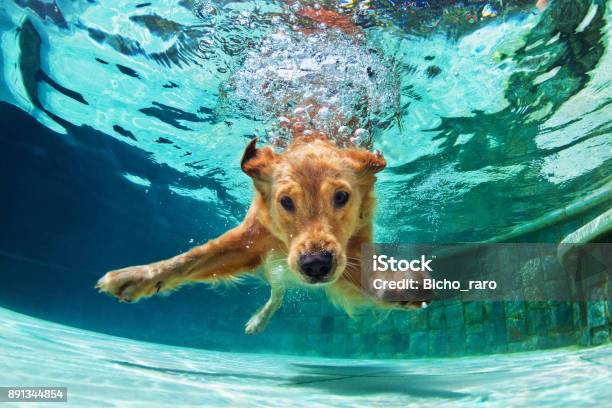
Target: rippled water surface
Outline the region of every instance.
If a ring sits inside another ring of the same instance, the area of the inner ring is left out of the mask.
[[[239,222],[251,199],[251,183],[238,166],[245,145],[254,136],[281,149],[287,142],[286,120],[301,120],[306,128],[325,131],[335,139],[383,151],[389,166],[379,175],[376,239],[380,242],[457,242],[489,239],[592,194],[610,193],[612,164],[610,23],[611,1],[349,1],[106,0],[3,0],[0,4],[0,114],[5,128],[0,135],[0,182],[12,195],[0,203],[0,305],[46,319],[40,320],[0,308],[0,385],[67,386],[70,406],[244,405],[255,406],[364,406],[483,405],[522,406],[606,405],[610,399],[611,348],[440,359],[377,361],[213,352],[136,341],[54,324],[48,320],[138,339],[224,350],[283,350],[286,339],[303,335],[302,319],[295,322],[296,314],[333,313],[331,305],[302,292],[289,300],[265,334],[253,338],[242,334],[244,321],[269,295],[267,287],[249,285],[218,292],[201,287],[186,288],[171,296],[125,306],[94,292],[93,285],[103,272],[117,267],[169,257],[217,235]],[[320,9],[334,12],[334,18],[318,18]]]
[[[552,0],[545,9],[529,2],[479,3],[398,2],[406,5],[391,8],[390,2],[379,2],[380,10],[361,2],[323,2],[324,8],[337,10],[355,28],[339,30],[309,17],[305,10],[320,7],[311,2],[225,1],[62,1],[8,0],[0,8],[2,55],[1,98],[26,110],[41,123],[61,133],[71,126],[86,126],[150,153],[152,160],[167,165],[185,175],[185,180],[205,180],[197,185],[179,179],[171,185],[173,192],[226,210],[227,226],[235,224],[250,200],[249,184],[239,171],[238,160],[247,140],[255,135],[271,143],[283,136],[278,128],[284,114],[302,114],[312,101],[326,109],[313,121],[333,134],[363,130],[359,137],[383,151],[390,165],[380,178],[377,238],[381,241],[469,241],[491,238],[600,189],[609,189],[611,164],[610,119],[610,2]],[[150,184],[144,174],[128,174],[135,183]]]

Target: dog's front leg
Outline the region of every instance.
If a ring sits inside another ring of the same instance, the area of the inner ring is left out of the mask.
[[[282,306],[285,290],[284,286],[280,284],[271,283],[271,292],[270,297],[264,306],[255,314],[248,321],[245,326],[245,333],[250,334],[258,333],[263,331],[276,311]]]
[[[269,283],[271,288],[270,296],[266,304],[251,317],[245,326],[245,333],[249,334],[253,334],[261,332],[265,329],[272,317],[282,305],[285,292],[285,278],[286,266],[282,258],[275,258],[273,250],[267,258],[263,268],[265,277]]]
[[[99,290],[114,296],[125,302],[133,302],[163,292],[170,291],[186,283],[201,281],[206,282],[229,277],[239,273],[255,269],[261,262],[265,254],[277,244],[270,232],[259,223],[254,215],[254,211],[250,211],[241,225],[217,238],[210,241],[185,253],[172,258],[147,265],[129,267],[109,272],[100,279],[96,286]]]

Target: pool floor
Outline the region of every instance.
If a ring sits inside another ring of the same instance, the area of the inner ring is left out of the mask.
[[[82,407],[95,406],[148,407],[159,406],[310,406],[368,406],[400,407],[417,406],[524,406],[607,405],[612,398],[612,346],[583,350],[561,350],[515,354],[443,359],[377,360],[335,359],[273,355],[228,353],[184,348],[134,341],[47,322],[0,308],[0,386],[66,386],[68,390],[68,406]],[[30,402],[22,406],[33,407]],[[50,406],[67,406],[55,403]]]

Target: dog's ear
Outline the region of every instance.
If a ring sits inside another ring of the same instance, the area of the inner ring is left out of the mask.
[[[273,150],[271,147],[267,147],[260,149],[256,149],[257,138],[254,138],[247,146],[243,154],[241,161],[241,168],[245,173],[254,179],[259,180],[266,180],[271,176],[272,166],[275,160],[275,155]]]
[[[386,160],[380,151],[370,152],[366,150],[348,149],[347,154],[352,163],[355,170],[358,174],[374,174],[380,172],[386,167]]]

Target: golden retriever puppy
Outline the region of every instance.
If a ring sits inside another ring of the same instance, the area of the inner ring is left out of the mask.
[[[298,284],[323,287],[332,301],[350,313],[354,306],[364,303],[377,301],[365,294],[361,287],[361,252],[363,244],[372,243],[372,220],[375,203],[373,189],[377,173],[385,168],[386,162],[381,153],[352,148],[340,149],[319,132],[307,136],[299,135],[283,153],[277,153],[270,147],[256,149],[256,139],[247,146],[241,161],[241,169],[252,178],[255,192],[251,206],[242,224],[220,236],[181,255],[147,265],[129,267],[109,272],[98,281],[96,287],[124,302],[132,302],[194,282],[213,282],[255,270],[262,265],[264,276],[271,286],[271,298],[246,324],[246,333],[261,332],[272,316],[281,306],[287,285]]]

